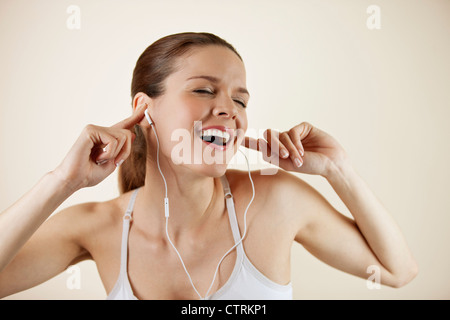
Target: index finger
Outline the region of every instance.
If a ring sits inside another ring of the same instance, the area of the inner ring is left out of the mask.
[[[243,142],[242,140],[241,145],[247,148],[252,149],[257,151],[261,151],[259,147],[259,145],[258,140],[251,137],[249,137],[245,136]]]
[[[119,122],[112,126],[112,127],[116,128],[125,129],[131,129],[136,124],[140,122],[144,117],[144,112],[146,109],[147,104],[142,104],[136,108],[131,116]]]

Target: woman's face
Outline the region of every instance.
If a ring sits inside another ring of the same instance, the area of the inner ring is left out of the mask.
[[[227,165],[237,151],[247,129],[247,121],[246,108],[249,99],[249,95],[246,89],[246,76],[244,64],[234,52],[227,48],[219,46],[195,47],[178,60],[176,71],[167,78],[165,84],[165,93],[154,100],[154,107],[151,115],[156,127],[162,154],[167,157],[171,157],[173,163],[189,166],[193,169],[203,171],[203,175],[220,176],[225,172]]]

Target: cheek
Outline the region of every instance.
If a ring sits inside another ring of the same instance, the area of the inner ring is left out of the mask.
[[[237,124],[238,128],[240,128],[245,132],[247,131],[248,127],[248,122],[247,115],[245,111],[243,111],[242,114],[239,115],[237,120]]]
[[[172,114],[177,116],[180,120],[185,122],[189,120],[195,121],[192,119],[198,119],[202,117],[202,113],[206,110],[207,105],[203,102],[196,98],[188,94],[179,97],[174,103],[175,104],[173,109]]]
[[[168,129],[172,130],[176,129],[181,128],[189,129],[193,127],[193,124],[196,119],[200,118],[201,114],[200,113],[202,109],[198,102],[191,98],[184,96],[173,96],[169,99],[165,99],[164,103],[159,106],[161,111],[159,115],[163,122],[167,124]]]
[[[176,108],[171,108],[170,112],[166,113],[164,121],[165,125],[165,130],[166,138],[171,141],[167,143],[173,147],[175,144],[179,143],[180,139],[187,143],[193,139],[194,127],[196,125],[196,121],[201,118],[201,115],[197,113],[194,105],[185,102],[182,104],[178,103]]]

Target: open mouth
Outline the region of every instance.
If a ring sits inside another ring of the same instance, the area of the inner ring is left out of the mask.
[[[229,132],[216,129],[209,129],[205,130],[201,130],[200,137],[204,142],[213,147],[217,146],[218,148],[215,149],[219,149],[224,150],[227,146],[231,145],[234,136],[232,131],[228,130],[228,131]]]

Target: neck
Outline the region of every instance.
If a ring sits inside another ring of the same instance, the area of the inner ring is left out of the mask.
[[[171,231],[180,232],[188,230],[194,231],[202,229],[211,218],[221,215],[225,212],[225,206],[224,201],[218,201],[224,198],[224,195],[220,178],[217,178],[195,174],[193,171],[181,166],[170,165],[167,161],[161,161],[160,166],[167,185],[167,197],[169,198],[170,218],[169,217]],[[145,184],[141,190],[141,203],[143,208],[152,208],[152,222],[159,221],[155,226],[158,230],[162,231],[161,226],[165,221],[164,200],[166,193],[165,185],[156,163],[147,162]]]

